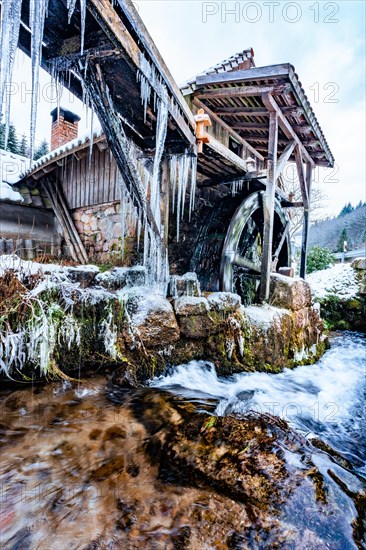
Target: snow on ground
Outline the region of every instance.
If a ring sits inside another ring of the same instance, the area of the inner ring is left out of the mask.
[[[358,283],[355,270],[349,264],[343,263],[345,264],[337,264],[327,269],[311,273],[307,276],[307,280],[315,297],[315,298],[322,299],[335,294],[340,298],[348,299],[354,297],[358,291]]]
[[[0,276],[3,276],[4,272],[8,270],[12,270],[19,273],[27,275],[33,275],[41,272],[62,271],[62,266],[55,264],[43,264],[35,262],[28,260],[23,260],[15,254],[5,254],[0,256]]]

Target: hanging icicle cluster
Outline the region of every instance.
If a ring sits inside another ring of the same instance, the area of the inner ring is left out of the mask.
[[[144,55],[140,56],[140,70],[137,77],[141,87],[141,99],[144,109],[144,120],[146,120],[147,107],[151,100],[152,88],[154,92],[153,107],[157,114],[156,145],[153,175],[151,187],[151,208],[156,221],[161,229],[160,210],[160,193],[161,183],[160,179],[161,163],[166,135],[169,111],[174,115],[179,115],[179,107],[172,96],[169,100],[166,87],[155,67],[150,64]],[[189,187],[189,221],[195,205],[196,175],[196,157],[192,157],[187,150],[183,155],[173,155],[170,160],[170,187],[172,191],[172,210],[176,213],[177,241],[179,241],[180,233],[180,223],[183,218],[186,194]]]
[[[161,165],[163,157],[168,124],[170,102],[167,88],[154,66],[149,63],[145,56],[141,53],[140,60],[140,70],[137,74],[137,79],[140,84],[140,89],[141,99],[144,109],[144,120],[146,121],[147,108],[151,100],[152,89],[154,94],[153,101],[153,109],[156,114],[156,128],[155,151],[153,166],[152,177],[144,176],[147,183],[146,190],[150,189],[150,208],[155,221],[160,233],[160,239],[155,235],[151,229],[145,223],[144,234],[144,264],[155,281],[166,283],[169,277],[167,251],[163,251],[162,242],[164,230],[161,219]]]
[[[183,155],[172,155],[170,162],[170,172],[172,195],[172,210],[176,215],[176,234],[177,242],[179,242],[180,234],[180,223],[183,218],[187,191],[189,187],[189,220],[191,219],[191,215],[195,205],[196,175],[196,157],[190,156],[187,150]]]
[[[49,0],[29,0],[29,26],[21,20],[22,0],[2,0],[1,7],[1,16],[0,27],[1,31],[0,40],[1,61],[0,66],[0,112],[5,111],[5,147],[8,139],[10,116],[10,102],[11,98],[10,89],[13,73],[14,63],[19,36],[20,25],[24,26],[31,34],[32,89],[30,131],[30,158],[33,158],[36,127],[38,95],[39,91],[39,74],[42,56],[42,46],[44,26]],[[85,22],[86,18],[86,0],[80,0],[81,24],[81,55],[84,50]],[[70,21],[75,9],[77,0],[67,0],[68,17]]]
[[[244,183],[244,179],[237,179],[239,180],[235,180],[229,184],[232,194],[233,198],[237,193],[242,191]]]
[[[7,146],[10,117],[10,102],[11,96],[10,91],[10,87],[19,35],[20,22],[21,18],[21,0],[3,0],[1,7],[1,22],[0,49],[1,53],[0,70],[0,115],[5,103],[5,147]]]

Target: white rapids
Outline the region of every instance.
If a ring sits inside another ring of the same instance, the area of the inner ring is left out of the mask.
[[[271,374],[263,372],[237,374],[225,378],[217,376],[214,365],[204,361],[194,361],[174,368],[167,376],[154,379],[151,385],[203,403],[215,403],[215,415],[237,414],[242,415],[251,411],[278,416],[288,421],[291,426],[308,438],[321,438],[352,462],[356,468],[366,472],[365,463],[366,453],[364,408],[366,380],[365,374],[366,340],[362,335],[346,333],[333,339],[332,346],[317,364],[298,367],[292,370],[286,369],[281,374]]]

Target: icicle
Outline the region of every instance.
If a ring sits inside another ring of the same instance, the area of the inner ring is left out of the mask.
[[[189,214],[189,222],[191,219],[191,214],[195,207],[195,200],[196,186],[197,164],[197,157],[191,157],[191,178],[190,193]]]
[[[121,243],[122,261],[124,261],[124,251],[126,228],[126,193],[123,182],[121,182],[121,236]]]
[[[142,229],[141,216],[139,213],[137,224],[137,251],[139,251],[140,247],[141,231]]]
[[[173,155],[170,160],[170,183],[172,191],[172,212],[175,213],[175,200],[176,196],[177,174],[177,156]]]
[[[150,204],[153,216],[159,228],[161,224],[160,201],[160,184],[161,162],[164,150],[165,141],[167,133],[168,115],[168,94],[166,89],[164,86],[164,100],[159,100],[158,107],[156,133],[156,144],[154,162],[153,175],[151,187],[151,193]]]
[[[68,17],[68,21],[70,24],[71,19],[75,9],[77,0],[67,0]]]
[[[30,137],[30,158],[33,159],[36,125],[37,108],[39,85],[39,72],[42,50],[42,41],[45,17],[48,4],[48,0],[30,0],[30,14],[31,42],[32,77],[32,89],[31,112]]]
[[[93,152],[94,131],[94,111],[95,110],[91,109],[91,121],[89,137],[89,173],[90,171]]]
[[[86,11],[86,0],[80,0],[81,21],[81,55],[83,55],[84,51],[84,43],[85,31]]]
[[[5,110],[6,115],[5,122],[5,148],[8,140],[10,116],[10,104],[11,96],[8,92],[5,97],[6,88],[12,81],[12,76],[16,51],[18,43],[20,23],[21,19],[21,12],[22,0],[4,0],[1,6],[1,24],[0,49],[1,53],[0,74],[0,115],[3,109],[4,97],[5,99]]]

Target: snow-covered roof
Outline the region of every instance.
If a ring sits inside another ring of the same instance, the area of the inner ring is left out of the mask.
[[[32,163],[31,166],[23,171],[17,181],[21,180],[35,172],[46,165],[66,156],[73,152],[77,149],[81,149],[89,145],[91,136],[90,132],[89,132],[53,150]],[[104,134],[101,128],[92,134],[93,143],[104,139]]]
[[[22,202],[23,200],[22,195],[12,188],[12,184],[18,181],[29,163],[29,159],[25,157],[0,149],[0,200],[8,200],[18,202]]]
[[[219,63],[200,73],[199,72],[199,76],[218,73],[222,73],[233,70],[238,69],[239,65],[243,63],[248,60],[251,60],[251,66],[255,67],[254,60],[254,53],[252,48],[247,48],[235,54]],[[183,94],[192,93],[196,88],[195,82],[198,75],[197,75],[189,79],[180,86],[181,90]]]

